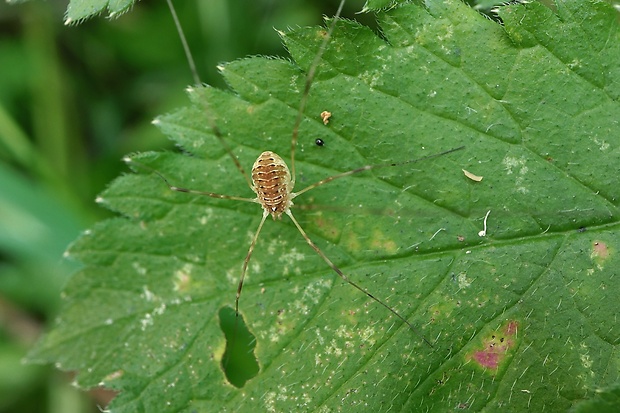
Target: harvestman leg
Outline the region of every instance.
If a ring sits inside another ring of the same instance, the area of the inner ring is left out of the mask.
[[[411,323],[392,308],[381,300],[373,295],[365,289],[361,287],[347,277],[322,251],[308,236],[302,228],[290,210],[288,210],[287,214],[291,219],[305,240],[330,267],[347,283],[363,293],[367,296],[387,309],[407,325],[408,327],[422,338],[426,344],[432,348],[433,346],[423,335],[419,334],[415,327]]]

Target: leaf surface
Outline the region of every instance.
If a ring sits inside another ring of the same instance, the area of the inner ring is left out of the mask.
[[[101,13],[107,11],[109,17],[117,17],[126,12],[132,7],[136,0],[70,0],[67,8],[66,15],[65,24],[79,23],[85,20]]]
[[[465,150],[428,161],[375,170],[331,182],[296,198],[295,214],[314,242],[351,278],[409,319],[435,345],[431,348],[389,312],[341,280],[307,245],[288,218],[266,224],[253,255],[239,308],[255,340],[260,373],[240,390],[227,383],[220,365],[226,342],[217,318],[222,308],[233,306],[237,279],[261,213],[259,205],[170,191],[160,178],[141,167],[116,180],[100,199],[120,216],[102,222],[75,242],[69,254],[86,265],[65,287],[65,306],[56,326],[31,354],[32,360],[53,361],[64,369],[79,370],[78,383],[84,387],[102,385],[122,391],[110,407],[113,412],[302,411],[444,411],[458,409],[498,411],[563,411],[618,381],[620,328],[617,319],[618,218],[620,158],[618,30],[614,9],[601,2],[563,1],[555,14],[536,3],[501,7],[502,27],[456,1],[427,1],[425,7],[409,4],[378,15],[384,38],[352,22],[340,22],[318,69],[298,136],[296,189],[361,165],[411,160],[465,144]],[[263,149],[276,151],[288,161],[291,135],[306,73],[326,31],[310,27],[282,35],[295,62],[254,57],[226,65],[221,71],[234,92],[202,88],[189,92],[194,105],[157,119],[157,125],[187,153],[138,153],[130,158],[165,175],[174,186],[252,198],[253,194],[215,136],[210,123],[217,125],[246,171]],[[484,179],[477,183],[463,175],[463,168]],[[319,114],[326,109],[333,115],[325,126]],[[488,210],[486,237],[479,237]]]

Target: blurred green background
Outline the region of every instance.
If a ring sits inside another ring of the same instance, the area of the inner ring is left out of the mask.
[[[120,160],[124,154],[135,151],[171,149],[170,143],[150,122],[156,116],[187,104],[184,90],[193,80],[165,0],[139,2],[126,14],[116,19],[97,17],[76,26],[63,26],[66,1],[49,0],[13,4],[0,3],[0,412],[95,412],[109,401],[113,394],[102,391],[81,392],[71,386],[72,374],[55,371],[53,367],[25,365],[21,362],[28,349],[54,318],[59,306],[63,283],[79,265],[63,260],[62,255],[70,242],[96,221],[112,215],[93,201],[113,178],[128,170]],[[224,87],[215,67],[217,63],[255,54],[286,56],[274,28],[321,24],[321,15],[333,15],[337,7],[337,0],[199,0],[179,3],[177,9],[203,82]],[[374,27],[373,16],[354,14],[364,6],[362,0],[348,0],[344,15]]]

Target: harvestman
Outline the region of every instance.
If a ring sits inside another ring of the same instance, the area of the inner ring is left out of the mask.
[[[293,191],[296,176],[295,155],[299,129],[303,116],[309,92],[316,70],[333,32],[342,10],[345,0],[341,0],[339,7],[330,25],[317,54],[308,71],[298,113],[293,129],[291,145],[291,167],[290,171],[284,160],[274,152],[268,151],[262,152],[252,167],[250,178],[228,146],[213,119],[209,119],[211,128],[233,160],[237,168],[243,175],[252,191],[256,194],[255,198],[238,197],[179,187],[171,184],[166,177],[157,171],[149,168],[163,180],[170,190],[217,198],[256,203],[260,204],[263,210],[262,218],[254,234],[244,261],[235,299],[235,312],[237,319],[239,314],[239,301],[247,269],[261,230],[268,216],[279,220],[283,214],[288,215],[309,246],[346,282],[388,310],[403,322],[413,331],[419,334],[411,323],[390,306],[348,278],[339,267],[335,265],[309,237],[292,213],[293,199],[310,190],[335,180],[373,169],[410,164],[437,157],[462,149],[463,147],[454,148],[440,153],[404,162],[367,165],[331,176],[310,185],[298,192]],[[168,1],[169,5],[187,54],[196,84],[200,83],[186,42],[172,4]],[[428,345],[433,346],[425,337],[421,336]]]

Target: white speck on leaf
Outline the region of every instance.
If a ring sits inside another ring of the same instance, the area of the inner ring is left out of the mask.
[[[458,274],[457,278],[459,289],[463,289],[467,288],[471,286],[471,280],[467,278],[466,272],[462,272]]]
[[[141,296],[147,301],[153,301],[155,297],[155,295],[150,291],[146,285],[144,285],[143,288],[143,292]]]
[[[604,140],[600,140],[596,138],[593,138],[593,141],[599,146],[599,150],[604,151],[605,151],[610,148],[610,144]]]
[[[529,192],[529,191],[523,184],[525,176],[529,171],[529,169],[526,165],[526,160],[523,156],[519,159],[512,157],[506,156],[502,162],[508,175],[515,173],[519,173],[515,180],[516,190],[521,193],[525,194]]]
[[[138,262],[134,262],[132,265],[132,266],[136,272],[140,275],[144,275],[147,273],[147,269],[144,267]]]
[[[142,331],[145,331],[147,327],[152,326],[153,324],[153,319],[151,314],[150,313],[146,313],[144,317],[140,320],[141,328]]]

